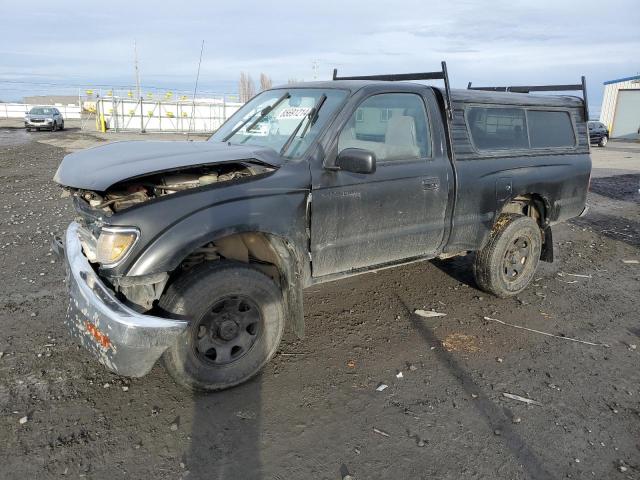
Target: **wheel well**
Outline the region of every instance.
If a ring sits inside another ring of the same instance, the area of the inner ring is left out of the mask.
[[[553,250],[553,242],[551,229],[548,222],[548,204],[542,196],[535,194],[526,194],[517,196],[508,201],[502,208],[496,217],[496,224],[501,213],[513,213],[525,215],[534,219],[540,228],[543,241],[541,255],[541,260],[548,262],[553,262],[554,255]]]
[[[304,274],[303,269],[303,261],[293,245],[283,238],[261,232],[240,232],[218,238],[196,249],[186,257],[171,275],[172,281],[179,276],[186,275],[192,267],[203,262],[227,260],[246,263],[272,277],[281,288],[287,311],[287,318],[295,334],[302,339],[304,335],[304,319],[302,290]]]
[[[285,270],[282,259],[274,247],[274,237],[261,232],[244,232],[230,235],[216,239],[196,249],[185,258],[177,269],[182,272],[187,271],[197,264],[209,261],[229,260],[250,264],[270,276],[276,281],[280,283],[281,276]]]
[[[541,229],[544,229],[547,225],[548,220],[546,203],[541,195],[533,194],[527,194],[525,195],[519,195],[513,198],[504,204],[501,210],[496,217],[496,221],[501,213],[513,213],[520,214],[531,217],[537,222]]]

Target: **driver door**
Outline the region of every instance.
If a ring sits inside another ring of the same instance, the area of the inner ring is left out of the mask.
[[[443,233],[443,225],[434,228],[426,222],[427,197],[439,180],[428,175],[427,162],[433,155],[431,131],[423,97],[415,93],[382,93],[369,96],[358,105],[338,135],[334,156],[347,148],[358,148],[373,152],[376,157],[376,171],[368,174],[354,173],[343,170],[319,169],[312,171],[311,240],[312,274],[316,277],[365,268],[429,254],[439,247]]]

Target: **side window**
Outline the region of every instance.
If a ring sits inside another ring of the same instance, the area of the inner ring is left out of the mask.
[[[552,111],[528,110],[527,115],[529,126],[529,135],[531,144],[531,148],[568,147],[573,147],[576,141],[572,123],[568,112],[564,111]]]
[[[340,133],[338,140],[338,153],[347,148],[358,148],[374,152],[378,161],[384,161],[418,159],[431,156],[431,141],[430,128],[423,100],[419,95],[406,93],[380,94],[369,97],[360,104]]]
[[[477,107],[470,107],[467,112],[467,121],[474,145],[480,150],[492,150],[529,148],[525,110],[521,108]]]

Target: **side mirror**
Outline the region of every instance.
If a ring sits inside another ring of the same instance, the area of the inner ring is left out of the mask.
[[[356,148],[346,148],[339,153],[335,163],[336,166],[343,170],[355,173],[370,174],[376,172],[376,157],[374,153],[367,150]]]

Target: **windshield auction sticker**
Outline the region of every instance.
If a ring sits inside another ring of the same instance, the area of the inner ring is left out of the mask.
[[[301,119],[305,117],[310,112],[311,108],[307,107],[289,107],[284,109],[278,114],[277,119]]]

